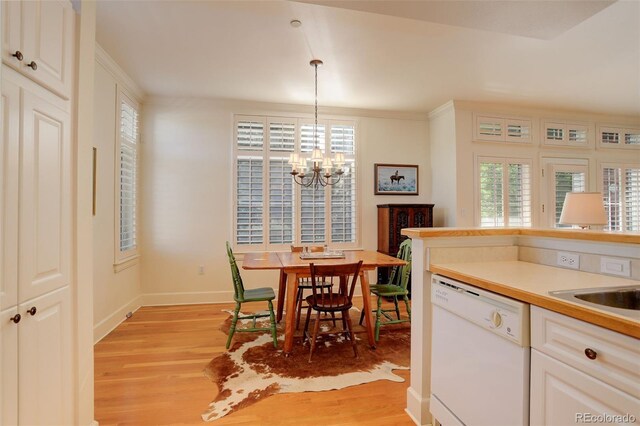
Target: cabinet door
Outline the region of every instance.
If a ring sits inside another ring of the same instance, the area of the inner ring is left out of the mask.
[[[65,0],[41,0],[37,1],[3,1],[3,62],[53,91],[64,98],[69,99],[71,90],[72,52],[74,27],[74,13],[70,3]],[[22,61],[13,55],[19,50],[23,57]],[[36,69],[29,66],[33,61]]]
[[[18,50],[22,53],[23,49],[21,35],[21,4],[17,1],[1,1],[2,13],[2,59],[4,63],[16,69],[20,69],[22,65],[21,61],[13,56]]]
[[[48,103],[34,94],[23,89],[23,99],[21,153],[19,230],[19,301],[24,301],[70,284],[71,231],[70,128],[68,114]]]
[[[43,424],[60,425],[72,424],[71,402],[72,398],[70,320],[69,286],[20,305],[19,311],[23,318],[19,325],[19,401],[19,416],[20,424],[31,425],[39,425]],[[31,315],[27,311],[35,307],[35,314]]]
[[[18,188],[19,164],[19,145],[20,91],[18,86],[3,78],[2,83],[2,144],[0,148],[0,189],[4,192],[0,192],[0,306],[0,310],[4,310],[17,304],[18,300],[17,288],[18,278],[17,266],[18,262],[17,252],[18,248]]]
[[[400,243],[407,237],[401,235],[401,229],[410,227],[411,213],[411,209],[406,207],[394,207],[391,214],[392,218],[390,226],[389,241],[389,255],[395,256],[399,248]]]
[[[15,306],[0,313],[0,390],[0,424],[5,425],[13,425],[18,424],[18,336],[19,328],[21,323],[15,323],[9,320],[18,313],[18,308]]]
[[[588,421],[587,416],[602,416],[606,415],[615,416],[635,416],[636,419],[640,418],[640,400],[629,395],[544,354],[532,349],[531,360],[531,395],[530,414],[531,426],[556,426],[584,423],[605,423]],[[613,423],[631,423],[619,421]]]

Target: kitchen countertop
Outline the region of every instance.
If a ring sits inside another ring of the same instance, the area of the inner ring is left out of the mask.
[[[640,320],[623,316],[607,311],[571,302],[549,295],[549,291],[628,286],[639,286],[640,282],[629,279],[566,269],[520,261],[493,261],[483,262],[430,264],[429,271],[465,282],[475,286],[566,315],[640,339]]]
[[[439,228],[405,228],[401,230],[401,234],[414,238],[445,237],[493,236],[508,235],[517,235],[567,239],[586,241],[608,242],[617,243],[640,244],[640,232],[627,232],[623,233],[619,232],[587,230],[573,229],[556,229],[544,228],[542,229],[530,228]]]

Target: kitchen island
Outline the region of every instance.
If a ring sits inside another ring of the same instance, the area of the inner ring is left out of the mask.
[[[430,424],[432,419],[429,411],[431,352],[431,276],[436,273],[574,318],[635,338],[640,337],[640,323],[637,319],[567,301],[550,295],[549,291],[589,288],[620,287],[640,284],[640,234],[569,230],[501,228],[497,229],[421,228],[417,229],[405,229],[401,232],[413,239],[413,264],[412,268],[413,296],[411,362],[411,383],[407,393],[407,411],[417,424]],[[604,260],[608,262],[620,262],[626,267],[616,268],[615,273],[627,276],[600,273]],[[558,267],[559,259],[572,258],[571,269]]]

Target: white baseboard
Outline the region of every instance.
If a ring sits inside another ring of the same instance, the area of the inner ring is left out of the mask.
[[[113,330],[126,319],[126,314],[129,312],[134,312],[142,305],[141,300],[141,296],[137,296],[126,303],[106,318],[104,319],[94,326],[94,344],[98,343],[103,338]]]
[[[180,305],[187,304],[220,303],[233,302],[234,291],[214,291],[210,292],[185,292],[163,293],[151,293],[141,295],[142,302],[142,306]]]
[[[409,387],[407,390],[407,405],[405,412],[409,415],[416,425],[422,426],[423,425],[431,425],[432,416],[429,410],[429,398],[422,398],[413,388]]]

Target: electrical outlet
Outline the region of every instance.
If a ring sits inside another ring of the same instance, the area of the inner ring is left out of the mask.
[[[198,274],[200,275],[204,275],[204,265],[199,265],[198,270]]]
[[[630,260],[626,259],[611,258],[605,257],[601,257],[601,265],[600,272],[607,274],[620,275],[618,276],[631,277],[630,264]]]
[[[557,252],[557,265],[562,267],[574,269],[579,269],[580,263],[580,255],[578,254],[566,252]]]

